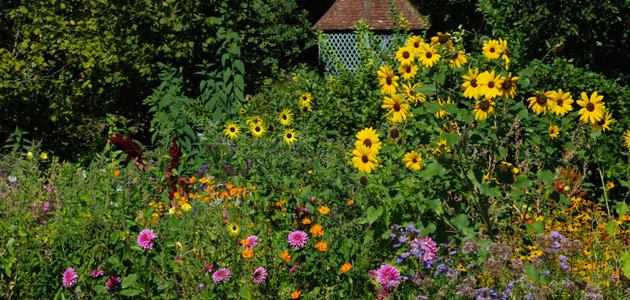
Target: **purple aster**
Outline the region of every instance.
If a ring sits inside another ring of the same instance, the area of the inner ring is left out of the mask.
[[[231,273],[231,271],[230,270],[226,268],[224,268],[217,270],[213,275],[213,281],[216,283],[222,282],[226,281],[225,282],[229,281]]]
[[[253,276],[253,281],[254,283],[259,285],[265,282],[267,274],[267,270],[266,269],[262,267],[259,267],[254,271]]]
[[[253,235],[251,236],[250,236],[246,239],[248,242],[248,244],[244,247],[247,248],[252,249],[258,244],[259,240],[259,238],[257,236]]]

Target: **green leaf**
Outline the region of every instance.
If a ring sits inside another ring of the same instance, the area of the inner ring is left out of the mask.
[[[533,184],[533,182],[524,175],[519,175],[517,178],[516,182],[512,185],[518,188],[528,188],[532,186]]]
[[[616,210],[620,219],[622,217],[625,216],[628,212],[629,208],[627,204],[624,202],[619,201],[618,203],[617,201],[617,206]]]
[[[131,297],[136,296],[142,293],[142,291],[141,290],[133,289],[125,289],[120,292],[122,295]]]
[[[421,93],[427,96],[429,96],[433,95],[436,91],[437,90],[435,85],[433,84],[428,84],[417,88],[415,90],[416,93]]]
[[[555,176],[555,174],[548,170],[541,171],[543,172],[538,173],[538,178],[548,185],[549,184],[554,180]]]
[[[607,223],[606,222],[605,229],[610,236],[614,235],[616,231],[616,227],[618,226],[616,222],[612,221]]]
[[[544,232],[544,223],[541,221],[536,221],[532,226],[535,231],[539,234],[545,233]]]
[[[525,268],[525,270],[529,278],[533,281],[537,283],[540,282],[540,271],[531,265],[527,265]]]
[[[622,255],[621,255],[619,260],[621,268],[626,277],[630,277],[630,250]]]
[[[131,274],[123,278],[121,285],[122,288],[125,289],[127,288],[136,282],[137,278],[137,275],[135,274]]]
[[[372,224],[373,223],[381,216],[383,212],[383,208],[382,206],[377,209],[376,209],[372,206],[370,206],[367,210],[367,215],[366,220],[368,224]]]
[[[445,81],[446,77],[446,75],[442,73],[438,73],[433,76],[433,78],[439,85],[443,85]]]
[[[429,179],[437,175],[437,176],[441,176],[445,174],[446,174],[446,170],[441,164],[436,161],[432,161],[434,162],[429,163],[426,168],[422,171],[421,175],[426,179]]]

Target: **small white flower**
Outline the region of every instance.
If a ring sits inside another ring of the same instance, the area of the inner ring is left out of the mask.
[[[85,171],[82,171],[82,175],[85,180],[87,177],[87,175]]]
[[[123,187],[119,185],[119,186],[116,187],[116,191],[118,192],[122,192],[123,191]]]
[[[9,182],[13,183],[17,181],[17,177],[15,176],[8,176],[8,178]]]
[[[104,168],[103,168],[99,170],[103,173],[106,173],[108,171]]]

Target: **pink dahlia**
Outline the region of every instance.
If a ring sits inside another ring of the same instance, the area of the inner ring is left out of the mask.
[[[117,276],[110,276],[107,281],[105,285],[107,289],[107,290],[111,292],[115,290],[121,282],[121,278]]]
[[[68,288],[72,287],[76,284],[78,279],[78,275],[74,269],[70,267],[68,267],[64,272],[62,281],[64,286]]]
[[[215,272],[212,277],[214,282],[217,283],[225,281],[225,282],[229,281],[231,273],[231,271],[230,270],[226,268],[223,268],[216,271]]]
[[[154,245],[153,240],[157,238],[157,234],[151,229],[143,229],[145,230],[141,231],[137,238],[137,243],[139,247],[145,250],[148,250],[153,249]]]
[[[91,277],[94,278],[98,278],[105,275],[105,271],[100,269],[96,269],[98,270],[92,270],[91,273]]]
[[[250,236],[246,239],[248,242],[248,244],[244,247],[247,248],[252,249],[256,246],[259,241],[259,238],[257,236],[253,235],[251,236]]]
[[[424,253],[422,257],[423,262],[426,263],[431,263],[435,261],[437,254],[438,250],[435,242],[429,237],[425,237],[419,240],[421,241],[419,242],[420,246]]]
[[[376,271],[376,276],[377,276],[376,280],[385,290],[390,291],[395,287],[400,284],[400,272],[393,266],[389,264],[381,265],[380,269]]]
[[[253,274],[253,281],[254,283],[259,285],[265,282],[267,274],[266,268],[260,267],[256,269],[255,270]]]
[[[288,235],[288,241],[289,243],[292,248],[299,248],[297,249],[304,247],[308,241],[308,236],[305,232],[301,231],[294,231]]]

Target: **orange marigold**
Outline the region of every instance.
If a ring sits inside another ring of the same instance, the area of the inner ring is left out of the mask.
[[[351,199],[349,200],[348,200],[347,204],[350,206],[354,204],[355,202],[355,201]]]
[[[120,170],[115,170],[114,172],[114,176],[119,176],[121,172]]]
[[[301,294],[301,291],[296,290],[292,292],[291,295],[291,299],[298,299]]]
[[[329,213],[330,210],[331,209],[326,206],[321,206],[319,209],[319,213],[325,215]]]
[[[310,232],[314,236],[322,236],[324,233],[322,226],[320,224],[316,224],[311,227]]]
[[[327,243],[320,241],[319,242],[318,241],[314,247],[320,251],[323,252],[327,251]]]
[[[304,218],[302,221],[302,224],[307,225],[311,224],[312,221],[308,218]]]
[[[348,263],[343,264],[341,267],[341,272],[344,273],[348,271],[353,267],[352,264],[351,264],[347,262]]]
[[[290,262],[291,261],[291,257],[287,251],[285,251],[280,254],[281,258],[287,262]]]
[[[242,251],[242,256],[245,258],[249,258],[253,256],[254,255],[254,251],[252,249],[246,248]]]

